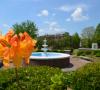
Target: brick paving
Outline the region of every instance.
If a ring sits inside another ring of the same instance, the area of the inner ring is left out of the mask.
[[[67,67],[62,69],[62,71],[66,72],[71,71],[73,71],[87,64],[87,63],[91,63],[91,61],[89,61],[75,57],[71,56],[70,59],[70,65]]]

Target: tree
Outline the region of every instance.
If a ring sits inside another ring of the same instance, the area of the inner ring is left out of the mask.
[[[26,31],[29,35],[33,38],[37,37],[37,32],[38,30],[35,24],[33,24],[35,23],[29,20],[28,20],[24,22],[23,22],[20,24],[17,23],[13,25],[13,28],[16,34],[19,34],[21,31],[22,33]]]
[[[98,24],[96,28],[96,30],[94,36],[94,42],[98,43],[99,48],[100,46],[100,24]]]
[[[48,48],[55,50],[60,50],[69,49],[71,47],[70,40],[70,36],[68,32],[66,32],[62,34],[52,35],[47,35],[39,37],[38,36],[37,42],[39,49],[43,47],[42,46],[44,38],[48,39],[47,40]],[[42,38],[43,38],[43,39],[42,40]]]
[[[42,36],[38,37],[37,38],[37,45],[36,45],[39,50],[41,50],[43,43],[44,37],[40,37]]]
[[[79,33],[76,33],[72,35],[73,48],[77,49],[78,47],[79,49],[80,42],[80,38],[78,34]]]
[[[83,47],[90,48],[93,41],[94,34],[95,30],[95,28],[91,26],[92,27],[87,27],[84,29],[83,30],[81,36],[81,42]]]
[[[64,33],[64,37],[63,41],[65,49],[67,48],[67,49],[71,48],[71,37],[69,33],[67,32]]]

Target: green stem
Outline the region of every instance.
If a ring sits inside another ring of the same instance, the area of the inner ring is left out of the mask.
[[[17,90],[24,90],[26,89],[21,87],[23,86],[20,85],[19,79],[18,70],[15,66],[15,69],[16,78],[17,86]]]
[[[18,70],[15,66],[15,68],[16,80],[18,87],[17,85],[17,90],[20,90],[18,89],[20,85],[19,84],[19,78],[18,74]]]

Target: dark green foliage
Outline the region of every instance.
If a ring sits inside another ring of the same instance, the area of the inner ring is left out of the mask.
[[[100,50],[79,50],[81,49],[78,50],[74,53],[78,56],[84,56],[91,55],[94,56],[92,55],[97,56],[99,57],[100,55]]]
[[[37,38],[37,46],[40,50],[42,47],[44,38],[48,39],[47,40],[48,48],[50,48],[52,50],[60,50],[58,49],[62,50],[71,48],[71,35],[70,37],[69,33],[66,32],[62,34],[52,35],[47,35],[41,36]]]
[[[96,28],[96,30],[94,36],[94,42],[98,43],[99,48],[100,46],[100,24],[98,24]]]
[[[91,63],[89,64],[88,64],[76,71],[75,72],[73,76],[72,86],[73,90],[100,90],[100,63]]]
[[[72,35],[72,41],[74,50],[75,49],[79,48],[80,42],[80,38],[78,34],[79,33],[76,33]]]
[[[38,36],[37,41],[37,45],[36,45],[39,51],[40,50],[42,50],[40,49],[44,47],[42,47],[44,38],[42,37],[39,38]]]
[[[77,55],[78,56],[80,56],[91,55],[92,51],[88,50],[78,50]]]
[[[66,51],[62,50],[52,50],[52,52],[64,53]]]
[[[52,52],[61,53],[65,53],[65,51],[63,50],[47,50],[47,52]],[[43,50],[38,49],[37,52],[43,52]]]
[[[26,32],[33,38],[37,37],[37,32],[38,30],[35,24],[33,24],[35,23],[29,20],[28,20],[24,22],[23,22],[20,24],[17,23],[13,25],[13,28],[15,32],[15,34],[19,34],[21,31],[21,33]]]
[[[96,55],[96,53],[100,53],[100,50],[93,50],[93,54]]]
[[[95,31],[95,28],[92,26],[84,28],[81,34],[81,39],[82,47],[88,48],[92,48],[91,47],[92,44]]]
[[[94,56],[99,57],[100,57],[100,52],[97,52],[99,53],[95,53],[97,54]]]
[[[24,90],[50,90],[51,86],[54,82],[51,81],[51,77],[55,76],[56,75],[58,76],[62,74],[60,73],[62,73],[60,69],[56,68],[49,67],[45,66],[40,66],[36,67],[29,67],[19,68],[18,70],[19,80],[20,84],[19,90],[21,90],[20,88],[22,88]],[[7,70],[1,70],[0,73],[0,90],[17,90],[17,85],[15,76],[15,72],[14,69],[9,69]],[[61,86],[64,86],[61,88],[67,87],[67,83],[66,85],[62,82]],[[57,90],[59,89],[55,89],[53,90]],[[57,83],[59,80],[59,79],[56,80],[58,80]],[[60,77],[62,78],[64,77]],[[61,82],[62,80],[61,78]]]
[[[80,50],[77,52],[77,56],[82,56],[80,55],[84,56],[85,55],[83,51]]]

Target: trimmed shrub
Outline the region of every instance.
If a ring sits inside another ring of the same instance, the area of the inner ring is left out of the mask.
[[[99,57],[100,57],[100,52],[97,52],[99,53],[95,53],[97,54],[94,56]]]
[[[78,51],[77,54],[77,56],[81,56],[79,55],[85,56],[85,53],[82,51]]]
[[[81,56],[92,55],[99,57],[100,57],[100,50],[91,50],[83,49],[85,50],[78,49],[80,50],[74,50],[74,53],[72,53],[78,56]]]
[[[88,64],[81,68],[76,71],[75,72],[73,76],[72,86],[73,90],[100,90],[100,63],[92,63]]]
[[[93,50],[93,54],[96,55],[98,52],[100,55],[100,50]]]
[[[96,57],[100,57],[100,50],[94,50],[93,53]]]
[[[52,77],[51,78],[52,84],[50,86],[50,90],[66,90],[67,88],[68,86],[69,88],[72,83],[72,78],[73,80],[72,76],[73,78],[73,72],[68,72],[66,73],[56,74]]]
[[[84,53],[87,55],[91,55],[92,53],[92,51],[90,50],[86,50]]]
[[[66,90],[67,86],[67,81],[66,83],[62,81],[64,80],[63,75],[63,74],[59,68],[54,68],[46,66],[31,67],[29,66],[30,67],[26,67],[20,68],[18,70],[19,80],[20,88],[18,90],[23,90],[21,89],[26,90],[64,90],[64,89]],[[0,90],[17,90],[17,85],[15,74],[15,70],[13,69],[9,69],[7,70],[1,70],[0,73]],[[57,78],[56,81],[58,84],[55,84],[55,79],[52,78],[54,77],[55,78],[55,77]],[[56,88],[59,87],[60,87],[60,89]],[[61,82],[60,84],[57,82]],[[55,87],[52,86],[54,85]],[[58,77],[59,76],[61,77]]]
[[[78,49],[74,49],[73,52],[74,55],[77,55],[77,53],[79,50]]]

